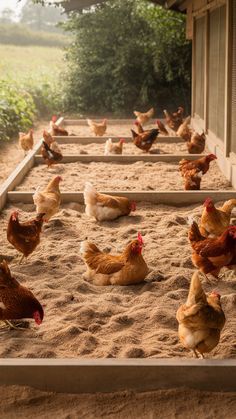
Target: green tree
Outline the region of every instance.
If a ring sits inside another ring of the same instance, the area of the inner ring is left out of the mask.
[[[149,106],[153,106],[161,111],[165,107],[174,107],[181,104],[188,108],[190,104],[190,85],[191,51],[190,43],[185,40],[185,16],[155,6],[144,0],[111,0],[103,4],[89,9],[82,13],[73,13],[64,28],[73,35],[73,40],[67,52],[68,69],[65,79],[66,105],[67,109],[79,110],[83,112],[101,114],[105,112],[120,114],[131,114],[134,108],[144,109]]]

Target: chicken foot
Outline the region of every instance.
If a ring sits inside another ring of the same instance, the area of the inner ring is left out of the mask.
[[[19,323],[15,325],[8,320],[2,320],[4,321],[0,321],[0,323],[3,323],[2,327],[0,324],[0,329],[2,329],[6,328],[10,330],[24,330],[27,328],[19,327],[23,324],[21,323]]]
[[[205,359],[204,355],[201,353],[200,352],[200,357],[198,354],[196,350],[194,348],[193,350],[194,354],[197,359],[202,358],[200,359]]]

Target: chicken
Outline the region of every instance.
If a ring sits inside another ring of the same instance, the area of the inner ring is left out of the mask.
[[[88,270],[85,275],[86,279],[96,285],[102,286],[109,285],[131,285],[143,282],[149,271],[145,261],[142,256],[143,240],[140,232],[137,239],[130,242],[121,255],[114,256],[103,252],[101,252],[95,244],[86,241],[81,243],[81,253]]]
[[[45,189],[41,192],[40,192],[38,187],[37,189],[33,196],[33,200],[35,205],[36,205],[36,210],[38,214],[42,214],[43,213],[45,214],[43,218],[44,222],[48,222],[51,217],[58,212],[60,205],[61,199],[61,195],[59,187],[59,184],[62,179],[60,176],[55,176],[49,183]]]
[[[159,133],[159,130],[157,129],[152,129],[144,132],[140,134],[136,133],[135,131],[131,129],[133,139],[133,143],[139,148],[144,151],[148,152],[151,148]]]
[[[191,169],[193,170],[186,171],[182,176],[184,180],[184,189],[187,190],[200,190],[200,188],[202,177],[202,172],[197,169]]]
[[[59,162],[63,159],[63,156],[60,149],[58,145],[55,141],[51,144],[51,148],[45,141],[43,141],[43,145],[41,151],[42,156],[45,162],[48,166],[49,167]]]
[[[148,112],[142,113],[138,111],[135,111],[133,112],[136,117],[138,122],[142,125],[144,125],[153,117],[154,113],[154,108],[152,108],[147,111]]]
[[[196,160],[192,160],[182,159],[179,163],[179,169],[183,178],[184,178],[184,184],[185,190],[198,190],[200,189],[200,185],[203,174],[207,173],[211,161],[217,158],[214,154],[211,154]]]
[[[190,115],[189,117],[186,118],[179,127],[176,133],[177,135],[178,136],[182,138],[186,141],[190,141],[191,140],[192,130],[189,126],[191,119]]]
[[[193,221],[188,234],[189,239],[191,246],[193,250],[192,257],[192,261],[195,267],[197,267],[202,273],[206,275],[210,273],[217,279],[221,269],[222,268],[231,265],[234,258],[236,254],[236,226],[229,226],[219,237],[215,238],[206,238],[202,236],[199,230],[197,223]]]
[[[33,149],[34,144],[33,131],[31,128],[28,133],[19,132],[19,145],[24,151],[25,156],[27,152]]]
[[[44,143],[45,141],[50,148],[51,144],[55,141],[54,140],[52,136],[48,131],[44,130],[43,133],[43,137]]]
[[[169,133],[165,127],[164,123],[159,120],[156,120],[156,123],[160,132],[161,135],[165,136],[169,136]]]
[[[104,155],[121,155],[123,151],[123,145],[125,142],[125,140],[124,139],[120,139],[118,143],[113,143],[111,138],[110,138],[106,141],[105,146],[105,150]]]
[[[53,116],[51,121],[50,122],[50,134],[53,136],[68,136],[69,134],[67,130],[62,127],[57,125],[56,123],[57,117],[55,116]]]
[[[231,199],[225,202],[222,207],[216,209],[214,204],[211,198],[207,198],[204,203],[204,209],[202,213],[199,228],[201,234],[205,237],[213,237],[220,236],[226,229],[230,224],[231,213],[233,209],[236,205],[236,199]]]
[[[204,151],[205,147],[205,143],[206,139],[204,132],[201,135],[195,132],[193,133],[192,133],[190,141],[187,140],[187,144],[188,152],[191,154],[200,154]]]
[[[42,307],[40,303],[29,289],[19,284],[19,283],[11,274],[10,270],[6,261],[0,262],[0,320],[7,324],[11,328],[16,329],[17,327],[11,324],[10,320],[14,320],[21,319],[30,318],[34,319],[36,324],[39,325],[42,323],[44,316],[44,312]]]
[[[176,112],[172,114],[165,110],[162,112],[164,113],[167,125],[174,131],[177,131],[180,126],[183,122],[183,108],[179,107],[177,111],[178,112]]]
[[[213,154],[210,154],[208,155],[195,160],[182,159],[179,163],[179,165],[181,173],[182,174],[188,170],[197,169],[203,173],[201,174],[206,174],[209,169],[210,162],[218,158]]]
[[[198,352],[204,359],[204,354],[213,350],[217,345],[219,343],[221,330],[223,329],[225,322],[225,316],[221,306],[220,300],[221,296],[216,292],[212,292],[208,295],[205,294],[200,281],[198,272],[196,271],[192,277],[188,297],[186,303],[180,306],[177,312],[176,317],[179,324],[179,331],[178,329],[179,338],[184,347],[193,351],[196,357],[198,358]]]
[[[112,196],[99,193],[95,189],[89,182],[86,182],[84,192],[85,211],[88,216],[94,217],[98,221],[107,221],[114,220],[121,216],[125,216],[129,215],[131,211],[136,211],[136,203],[129,201],[129,199],[125,197]]]
[[[149,131],[150,133],[150,130],[144,130],[141,124],[141,123],[136,120],[135,123],[134,123],[137,128],[137,130],[139,134]]]
[[[95,135],[96,136],[102,136],[106,133],[107,127],[107,119],[104,119],[102,122],[98,123],[95,122],[90,119],[87,119],[87,122],[91,130]]]
[[[8,223],[7,234],[7,239],[18,251],[22,253],[21,262],[25,256],[26,259],[35,249],[39,245],[40,241],[40,236],[42,228],[43,222],[44,213],[38,214],[34,219],[24,222],[19,222],[19,215],[18,211],[14,211],[11,215]]]

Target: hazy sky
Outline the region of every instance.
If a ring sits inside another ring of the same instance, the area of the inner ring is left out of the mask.
[[[3,9],[4,10],[5,8],[9,8],[15,11],[16,15],[20,15],[19,14],[23,5],[25,4],[26,0],[20,0],[22,1],[14,0],[0,0],[0,15]]]

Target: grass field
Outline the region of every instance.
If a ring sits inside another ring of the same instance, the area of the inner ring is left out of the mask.
[[[64,53],[62,49],[50,47],[30,46],[22,46],[4,45],[0,44],[0,79],[4,79],[9,78],[18,81],[28,82],[30,80],[34,80],[39,82],[43,79],[54,82],[58,79],[59,75],[64,67],[63,57]]]

